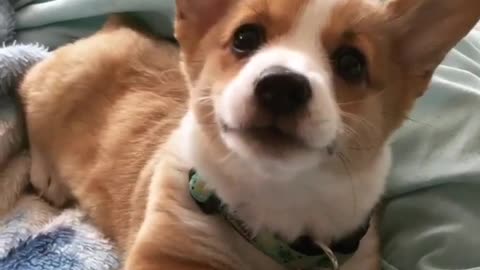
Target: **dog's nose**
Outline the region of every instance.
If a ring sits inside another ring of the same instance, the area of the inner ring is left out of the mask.
[[[309,81],[306,77],[287,68],[280,66],[276,66],[265,70],[261,74],[255,86],[255,97],[262,108],[276,115],[285,115],[293,113],[302,109],[312,97],[312,90]]]

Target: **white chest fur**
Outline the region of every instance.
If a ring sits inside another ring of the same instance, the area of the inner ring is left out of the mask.
[[[182,142],[182,151],[184,160],[193,167],[207,180],[218,196],[246,222],[254,231],[263,229],[276,232],[287,240],[294,240],[303,234],[307,233],[319,241],[326,243],[339,238],[356,229],[362,224],[378,202],[383,192],[390,161],[390,153],[387,147],[371,162],[369,167],[358,170],[347,170],[344,163],[333,158],[331,162],[325,165],[297,176],[293,179],[275,178],[265,178],[248,169],[249,165],[237,159],[222,160],[224,166],[219,166],[218,161],[213,159],[209,156],[208,144],[199,141],[198,130],[193,116],[189,113],[183,121],[177,139]],[[241,247],[243,255],[253,259],[253,269],[280,269],[277,265],[257,251],[237,235],[232,235],[231,240]],[[225,230],[225,224],[215,224],[221,230]]]
[[[288,240],[293,240],[303,234],[308,233],[321,241],[329,242],[350,232],[365,222],[365,219],[378,202],[383,192],[390,162],[390,152],[387,147],[366,167],[361,170],[346,168],[344,163],[339,159],[332,157],[332,161],[324,165],[290,179],[262,177],[249,168],[249,164],[233,157],[219,162],[223,157],[213,160],[209,156],[208,144],[199,141],[194,117],[189,114],[184,120],[182,125],[185,157],[208,182],[220,198],[246,222],[254,231],[263,229],[275,231]]]

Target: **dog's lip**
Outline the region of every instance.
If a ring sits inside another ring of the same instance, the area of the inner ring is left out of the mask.
[[[219,123],[221,127],[222,132],[226,134],[234,134],[248,137],[266,144],[274,145],[276,144],[280,144],[283,146],[288,146],[311,151],[326,150],[327,154],[331,156],[335,154],[337,150],[337,139],[334,140],[329,144],[324,147],[317,147],[309,145],[307,142],[296,136],[287,133],[283,131],[279,128],[271,125],[267,126],[257,126],[245,127],[237,128],[229,126],[225,121],[220,120]]]
[[[311,147],[307,145],[305,141],[298,137],[294,135],[288,133],[273,125],[257,126],[238,127],[234,127],[230,126],[223,121],[220,121],[221,128],[224,133],[231,133],[252,138],[269,144],[281,143],[285,146],[292,146],[306,149]]]

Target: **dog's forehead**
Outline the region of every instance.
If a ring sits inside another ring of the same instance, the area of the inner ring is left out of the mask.
[[[293,41],[297,40],[303,42],[309,42],[316,43],[315,41],[322,32],[327,26],[330,22],[333,11],[338,2],[343,0],[310,0],[305,2],[303,7],[298,14],[298,16],[294,22],[292,26],[291,37]]]
[[[241,2],[239,12],[241,17],[253,18],[264,17],[268,18],[266,24],[270,30],[277,34],[283,35],[287,33],[291,35],[295,35],[299,38],[312,37],[317,37],[330,27],[336,30],[345,30],[338,26],[351,25],[357,23],[365,18],[367,13],[377,8],[382,0],[247,0]]]
[[[249,9],[257,13],[265,13],[272,17],[282,18],[293,23],[302,17],[310,15],[323,16],[331,13],[335,5],[350,0],[248,0],[242,3]],[[321,19],[321,17],[317,17],[317,19]]]

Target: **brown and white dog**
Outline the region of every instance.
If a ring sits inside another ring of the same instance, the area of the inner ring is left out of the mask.
[[[176,36],[180,44],[180,55],[175,46],[152,38],[121,23],[112,22],[96,35],[60,49],[49,59],[37,65],[26,77],[21,92],[24,103],[31,148],[33,184],[47,197],[60,205],[70,193],[107,236],[114,240],[124,255],[126,270],[172,269],[181,270],[205,269],[272,270],[285,268],[251,246],[222,218],[203,214],[188,193],[188,171],[193,168],[204,178],[220,199],[254,231],[269,230],[288,242],[307,234],[317,243],[329,244],[349,234],[365,222],[381,198],[390,164],[388,138],[402,123],[415,101],[427,88],[434,70],[451,48],[473,27],[480,17],[480,0],[392,0],[385,3],[371,0],[177,0]],[[379,253],[375,227],[371,226],[355,255],[339,268],[346,270],[379,269]]]

